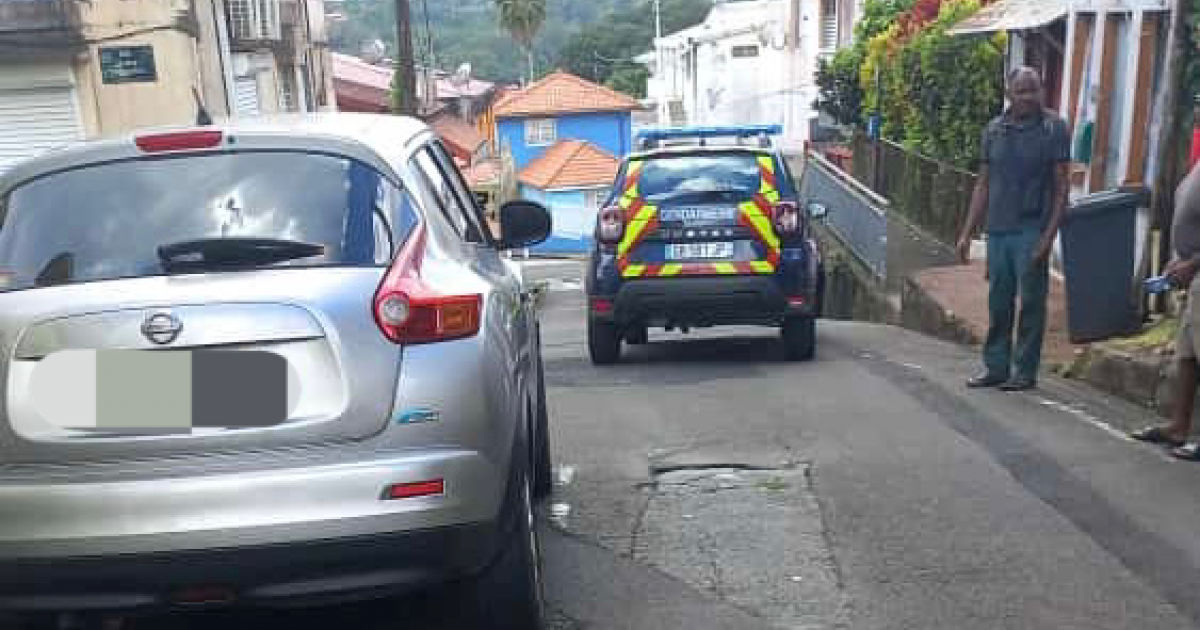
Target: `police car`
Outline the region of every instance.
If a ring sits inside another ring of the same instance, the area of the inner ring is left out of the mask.
[[[779,126],[650,129],[639,134],[639,151],[623,159],[610,196],[598,214],[587,276],[589,353],[594,364],[617,363],[623,344],[647,344],[649,328],[677,330],[724,325],[761,325],[779,327],[787,360],[810,360],[815,354],[815,322],[821,311],[824,288],[824,268],[810,223],[825,212],[819,205],[802,209],[793,174],[770,138],[782,132]]]

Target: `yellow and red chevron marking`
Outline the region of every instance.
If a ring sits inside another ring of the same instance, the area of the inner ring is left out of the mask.
[[[774,268],[764,261],[709,263],[681,263],[629,265],[625,270],[624,277],[643,277],[648,278],[690,276],[735,275],[769,274],[774,272]]]
[[[655,206],[645,204],[640,198],[634,198],[626,208],[626,215],[629,219],[625,229],[624,237],[618,245],[618,268],[624,276],[631,275],[630,269],[629,255],[639,242],[648,234],[658,227],[658,214]]]
[[[759,194],[772,203],[779,201],[779,195],[776,184],[776,179],[774,158],[770,156],[759,156],[758,161],[760,169],[760,187]]]
[[[631,162],[628,166],[628,170],[625,179],[625,185],[622,194],[623,198],[634,198],[638,197],[637,186],[642,167],[642,162]]]
[[[778,265],[781,257],[781,244],[775,232],[770,219],[771,213],[771,205],[760,193],[750,202],[746,202],[740,205],[739,222],[754,231],[767,250],[767,261],[773,268]]]

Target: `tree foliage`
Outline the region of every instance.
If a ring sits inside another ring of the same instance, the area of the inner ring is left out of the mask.
[[[634,3],[598,16],[594,22],[580,25],[561,50],[558,59],[558,66],[574,74],[634,95],[644,95],[647,72],[644,66],[633,61],[633,57],[653,50],[655,31],[653,4],[650,0],[639,0]],[[702,22],[712,7],[712,0],[661,0],[663,34],[668,34]]]
[[[526,61],[522,49],[513,45],[513,38],[500,26],[499,11],[494,0],[411,0],[414,49],[420,63],[431,64],[451,72],[464,63],[471,64],[474,76],[497,82],[515,83],[526,73]],[[628,7],[644,0],[547,0],[545,21],[533,43],[532,49],[539,71],[552,68],[566,42],[584,25],[594,23],[609,12]],[[353,55],[360,55],[364,44],[377,39],[385,43],[390,57],[395,55],[395,25],[393,0],[345,0],[340,11],[347,19],[330,24],[330,41],[334,50]],[[426,25],[426,8],[434,58],[429,59]]]
[[[816,107],[832,116],[839,124],[855,126],[865,125],[864,108],[866,95],[860,76],[867,55],[869,42],[876,36],[889,28],[904,11],[908,10],[915,0],[868,0],[863,9],[863,15],[855,27],[854,45],[841,50],[829,61],[821,60],[816,77],[819,93]]]
[[[1003,104],[1003,54],[1006,42],[1003,34],[985,38],[949,35],[948,29],[979,9],[982,0],[867,0],[864,19],[856,26],[856,43],[852,48],[840,51],[831,63],[823,65],[817,79],[822,91],[818,106],[845,124],[862,125],[871,114],[881,115],[883,136],[904,145],[907,149],[962,166],[973,166],[978,157],[980,132]]]

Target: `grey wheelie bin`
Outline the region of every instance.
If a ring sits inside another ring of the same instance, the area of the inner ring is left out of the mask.
[[[1086,343],[1132,332],[1138,327],[1138,310],[1134,291],[1136,219],[1138,209],[1149,206],[1150,194],[1148,189],[1139,187],[1109,190],[1080,197],[1071,203],[1061,229],[1062,262],[1066,285],[1068,335],[1072,343]]]

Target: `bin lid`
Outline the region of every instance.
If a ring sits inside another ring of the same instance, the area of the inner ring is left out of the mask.
[[[1068,214],[1072,216],[1113,211],[1132,210],[1149,205],[1151,197],[1149,188],[1141,186],[1106,190],[1082,196],[1073,200],[1069,203]]]

